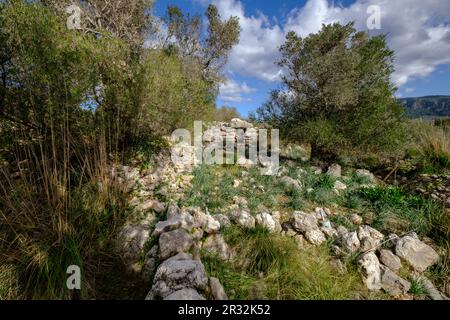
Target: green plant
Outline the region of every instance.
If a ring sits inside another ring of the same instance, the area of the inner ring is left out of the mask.
[[[411,285],[410,290],[409,292],[415,296],[420,297],[424,296],[428,293],[427,292],[423,284],[420,280],[416,279],[412,279],[411,281]]]
[[[225,237],[227,241],[239,257],[245,257],[245,259],[237,259],[225,264],[221,263],[220,268],[215,265],[209,269],[223,282],[224,286],[235,289],[240,299],[322,299],[349,299],[360,290],[359,279],[356,273],[352,272],[340,275],[335,272],[329,263],[330,257],[326,246],[316,249],[299,249],[297,244],[293,239],[270,233],[260,228],[249,230],[233,227],[225,232]],[[239,275],[243,280],[243,284],[239,283],[235,278]]]

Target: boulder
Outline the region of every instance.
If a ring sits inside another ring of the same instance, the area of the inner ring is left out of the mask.
[[[365,284],[369,290],[377,290],[381,289],[381,273],[380,264],[378,259],[374,252],[370,252],[361,256],[358,262],[359,267],[360,266]]]
[[[203,228],[206,233],[210,234],[215,233],[220,231],[221,225],[220,227],[220,222],[215,219],[210,215],[205,213],[199,209],[191,209],[191,212],[194,219],[195,225],[195,227],[199,228]]]
[[[209,283],[211,291],[212,297],[213,295],[214,300],[220,300],[225,301],[223,300],[228,300],[228,297],[222,285],[219,280],[219,279],[212,277],[209,278]]]
[[[192,255],[185,253],[181,253],[163,262],[158,268],[155,275],[152,289],[148,296],[148,299],[163,299],[175,292],[185,289],[191,289],[203,291],[207,289],[208,283],[208,278],[206,275],[205,268],[201,262],[193,259]]]
[[[195,226],[195,222],[193,217],[189,213],[185,212],[180,213],[168,215],[168,220],[164,221],[161,221],[157,223],[152,234],[152,236],[156,237],[162,234],[162,233],[171,231],[180,228],[190,232]]]
[[[232,119],[230,123],[230,127],[234,129],[246,129],[253,128],[253,125],[250,123],[246,121],[236,118],[234,119]]]
[[[194,243],[194,238],[183,229],[178,229],[173,231],[167,232],[162,234],[159,239],[160,255],[161,259],[164,260],[176,254],[189,251]]]
[[[201,301],[206,300],[203,296],[199,294],[196,290],[192,289],[183,289],[172,293],[173,294],[168,295],[164,300],[186,301]]]
[[[362,245],[360,249],[364,252],[377,249],[381,244],[383,239],[384,239],[384,235],[380,232],[373,228],[367,225],[363,225],[365,226],[360,226],[357,231],[358,237]]]
[[[256,221],[254,217],[251,214],[244,210],[237,210],[233,212],[232,217],[233,221],[239,225],[243,227],[251,229],[255,228]]]
[[[221,226],[220,222],[215,219],[210,215],[206,215],[206,222],[204,228],[205,232],[209,234],[211,234],[219,232],[221,228]]]
[[[279,222],[273,218],[273,216],[267,213],[263,212],[263,213],[256,215],[256,224],[257,224],[265,228],[271,232],[281,232],[282,228]]]
[[[359,227],[357,233],[358,231],[358,238],[361,240],[366,237],[368,237],[372,238],[381,242],[384,238],[384,236],[382,233],[375,229],[367,225],[365,225]]]
[[[376,250],[380,244],[379,240],[369,237],[365,237],[360,240],[360,251],[363,252],[376,251]]]
[[[429,246],[421,241],[413,237],[409,236],[405,236],[397,241],[395,249],[396,255],[403,259],[412,267],[416,270],[420,272],[424,271],[429,267],[437,263],[439,259],[439,256],[434,249]]]
[[[404,279],[398,276],[392,271],[387,267],[382,265],[380,266],[381,274],[381,286],[383,290],[384,290],[392,296],[395,297],[405,294],[410,290],[411,284]]]
[[[228,260],[230,257],[230,252],[229,248],[222,235],[220,234],[213,234],[209,236],[208,236],[202,246],[202,249],[208,253],[209,253],[216,256],[220,259],[224,261]]]
[[[301,233],[305,233],[310,230],[318,229],[318,222],[316,217],[314,214],[310,214],[303,212],[299,211],[295,211],[293,215],[291,220],[291,224],[293,228],[297,231]]]
[[[324,234],[321,230],[317,229],[311,229],[305,232],[305,237],[308,241],[309,242],[314,245],[319,245],[326,241],[326,238]]]
[[[349,232],[342,234],[340,237],[339,242],[344,250],[351,253],[356,252],[359,250],[360,246],[361,245],[356,232]]]
[[[380,250],[380,255],[379,259],[381,263],[396,273],[400,270],[401,266],[401,261],[399,257],[393,254],[394,253],[390,250],[389,250],[384,249]]]

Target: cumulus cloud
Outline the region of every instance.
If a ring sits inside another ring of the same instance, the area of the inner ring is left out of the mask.
[[[367,20],[369,16],[366,9],[372,5],[378,5],[381,9],[381,31],[371,30],[372,35],[382,33],[387,34],[388,44],[396,53],[394,81],[398,86],[404,85],[414,77],[426,77],[435,70],[437,66],[450,63],[450,2],[446,0],[358,0],[353,4],[347,7],[340,6],[334,2],[325,0],[308,0],[304,6],[296,8],[289,12],[284,25],[269,22],[274,20],[261,13],[254,15],[247,15],[240,0],[212,0],[218,7],[221,14],[225,17],[235,16],[239,17],[242,29],[241,40],[231,53],[228,68],[244,76],[250,76],[269,81],[278,81],[282,72],[279,67],[275,65],[278,55],[278,48],[284,41],[286,33],[292,30],[303,36],[316,32],[320,29],[323,23],[356,21],[357,30],[367,30]]]
[[[249,101],[251,100],[244,96],[253,93],[255,89],[248,86],[245,82],[241,83],[231,80],[229,80],[225,84],[220,85],[220,99],[225,102],[229,102],[240,103],[245,101]]]

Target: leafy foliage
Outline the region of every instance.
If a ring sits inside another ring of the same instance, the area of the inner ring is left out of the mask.
[[[393,70],[393,51],[388,50],[384,36],[370,37],[365,32],[356,32],[352,22],[346,25],[335,24],[324,25],[318,33],[302,38],[291,32],[287,35],[285,44],[280,48],[282,57],[278,64],[288,71],[283,78],[284,89],[273,92],[269,101],[258,110],[258,118],[280,128],[286,137],[312,143],[312,157],[333,158],[347,150],[360,150],[384,153],[394,150],[404,138],[403,111],[394,97],[395,88],[389,80]]]

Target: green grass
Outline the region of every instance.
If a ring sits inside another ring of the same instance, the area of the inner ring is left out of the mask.
[[[322,300],[351,299],[362,289],[359,277],[356,272],[350,272],[343,275],[338,274],[330,265],[329,261],[330,257],[327,246],[315,248],[300,250],[293,239],[276,234],[272,234],[263,229],[246,230],[236,227],[231,227],[225,234],[226,239],[230,246],[234,248],[238,258],[231,262],[224,263],[209,257],[203,259],[207,269],[210,274],[220,279],[226,290],[235,289],[235,299],[247,299],[310,300]]]
[[[410,292],[413,296],[418,297],[422,297],[426,295],[427,293],[427,292],[423,284],[420,280],[414,279],[412,279],[411,282]]]

